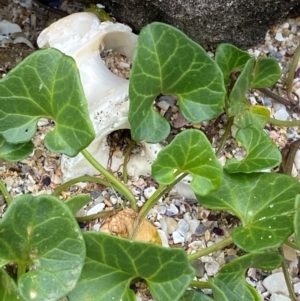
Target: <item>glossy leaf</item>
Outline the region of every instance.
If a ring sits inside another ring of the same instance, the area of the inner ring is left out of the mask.
[[[144,27],[139,35],[133,63],[133,67],[131,71],[129,93],[130,102],[129,117],[133,139],[139,141],[144,140],[154,143],[161,141],[166,138],[170,131],[170,127],[167,121],[153,109],[153,102],[160,93],[167,95],[177,95],[180,109],[185,118],[192,122],[196,123],[216,117],[222,112],[224,104],[225,90],[222,74],[220,70],[216,64],[197,43],[194,42],[183,33],[170,25],[155,22]]]
[[[36,131],[38,120],[42,117],[53,118],[56,124],[55,129],[45,136],[45,144],[47,148],[54,152],[62,153],[70,156],[74,156],[91,143],[94,138],[94,130],[90,120],[87,105],[78,70],[75,62],[72,58],[65,55],[58,50],[49,48],[51,49],[40,50],[33,53],[25,59],[4,78],[0,82],[0,131],[7,142],[14,144],[24,143],[31,140]]]
[[[267,121],[270,116],[270,112],[266,107],[262,106],[255,106],[245,105],[234,118],[234,123],[237,127],[241,129],[246,127],[250,125],[252,125],[262,130],[267,122]]]
[[[226,85],[229,84],[230,80],[230,75],[232,72],[241,71],[244,67],[247,62],[251,57],[247,52],[241,50],[234,46],[230,44],[225,43],[219,45],[216,50],[215,59],[216,62],[222,71]]]
[[[233,158],[226,161],[225,168],[229,173],[236,173],[240,172],[249,173],[260,171],[267,168],[272,168],[280,164],[282,157],[280,152],[277,146],[265,132],[252,125],[245,128],[238,130],[235,137],[237,141],[241,143],[242,147],[243,145],[247,151],[247,155],[243,160],[239,161],[237,159]]]
[[[1,268],[0,271],[0,300],[3,301],[22,301],[21,297],[19,294],[17,286],[14,280]]]
[[[178,300],[181,301],[212,301],[213,299],[203,293],[198,292],[191,290],[189,290],[184,293],[184,295]]]
[[[258,57],[256,61],[255,67],[254,70],[254,76],[251,84],[251,88],[262,88],[269,87],[276,83],[281,77],[282,76],[282,72],[279,66],[279,63],[273,58],[262,57]]]
[[[0,135],[0,158],[1,158],[7,161],[16,161],[21,160],[29,156],[32,152],[34,146],[32,142],[31,141],[23,143],[17,144],[13,144],[9,143],[4,139],[2,135]]]
[[[65,201],[66,206],[69,208],[74,216],[76,215],[78,211],[88,203],[91,201],[91,197],[87,195],[75,195]]]
[[[253,77],[253,72],[255,59],[251,57],[247,62],[244,68],[241,73],[238,77],[235,83],[229,96],[229,111],[230,115],[236,115],[236,113],[234,109],[233,109],[235,105],[240,103],[241,102],[245,101],[246,95],[250,87]]]
[[[171,184],[176,178],[177,174],[186,172],[191,174],[193,178],[191,186],[194,192],[200,195],[205,195],[219,187],[221,183],[222,171],[222,167],[215,155],[207,138],[201,131],[190,129],[182,132],[176,135],[172,142],[160,151],[156,159],[152,165],[152,174],[156,181],[164,185]]]
[[[253,267],[260,268],[264,270],[271,270],[276,268],[280,265],[282,258],[279,253],[271,252],[267,252],[265,253],[254,253],[243,256],[225,265],[220,271],[217,276],[211,279],[210,280],[213,290],[214,299],[220,301],[261,301],[260,295],[256,289],[245,281],[245,274],[247,269]]]
[[[21,267],[30,269],[27,273],[22,274],[18,282],[18,286],[21,296],[26,300],[44,301],[47,300],[57,300],[65,295],[74,288],[79,277],[84,263],[85,255],[85,244],[80,230],[76,221],[69,210],[58,198],[47,195],[42,195],[35,198],[30,195],[23,195],[16,198],[8,208],[3,218],[0,223],[0,257],[8,261],[17,263],[20,270]]]
[[[81,276],[75,288],[68,296],[70,301],[80,301],[84,300],[95,301],[120,300],[127,301],[135,300],[135,294],[130,288],[131,284],[141,278],[146,280],[153,298],[158,301],[172,300],[177,301],[185,290],[194,276],[194,271],[188,262],[185,252],[181,249],[169,249],[152,244],[137,242],[98,232],[85,232],[84,236],[87,248],[87,255],[85,265]]]
[[[300,248],[300,197],[299,193],[296,197],[295,204],[295,209],[296,211],[294,219],[294,225],[295,237],[295,241],[299,248]]]
[[[251,252],[280,246],[293,232],[293,223],[292,219],[293,215],[295,197],[300,190],[300,183],[292,177],[280,174],[270,173],[234,174],[229,174],[224,171],[223,180],[220,188],[206,196],[197,196],[198,201],[204,206],[212,209],[229,210],[239,217],[243,226],[234,228],[232,234],[235,244],[246,251]]]

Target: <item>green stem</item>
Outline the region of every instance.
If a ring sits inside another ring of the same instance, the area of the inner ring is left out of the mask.
[[[20,263],[18,264],[17,273],[17,280],[19,280],[22,275],[26,272],[26,264],[22,263]]]
[[[3,196],[4,197],[6,202],[8,206],[12,203],[13,199],[9,193],[3,181],[1,179],[0,182],[0,190]]]
[[[92,220],[100,218],[106,218],[122,210],[124,208],[121,206],[117,208],[118,209],[104,211],[94,214],[81,217],[75,217],[78,223],[79,222],[83,222]]]
[[[206,256],[212,253],[222,249],[227,246],[233,243],[233,240],[231,236],[230,236],[213,245],[202,250],[196,252],[187,256],[189,261],[192,261],[204,256]]]
[[[175,185],[185,177],[189,174],[188,173],[184,173],[178,177],[169,185],[160,185],[153,195],[149,198],[140,211],[132,232],[129,239],[133,239],[138,229],[146,216],[151,209],[156,203],[159,199],[161,197],[166,193]]]
[[[128,139],[126,139],[126,140],[128,144],[128,148],[125,153],[124,157],[123,172],[123,180],[126,185],[128,181],[127,169],[127,165],[129,161],[131,152],[133,149],[135,145],[135,141]]]
[[[78,177],[66,182],[57,188],[52,194],[52,195],[57,196],[59,196],[60,193],[65,190],[69,187],[78,183],[83,182],[89,182],[98,183],[104,186],[109,187],[112,185],[107,181],[103,179],[98,178],[93,176],[81,176],[79,177]]]
[[[198,281],[194,280],[190,282],[189,286],[191,287],[195,287],[203,289],[211,289],[211,284],[208,282],[202,281]]]
[[[278,247],[279,252],[283,258],[281,265],[285,280],[289,293],[289,296],[292,301],[297,301],[297,298],[294,292],[293,286],[291,282],[289,274],[286,266],[283,249],[281,246],[279,249]]]
[[[279,120],[269,117],[267,120],[267,122],[272,124],[274,125],[286,127],[300,126],[300,120],[296,120],[288,121]]]
[[[220,144],[218,149],[216,153],[217,158],[223,149],[225,145],[227,139],[230,133],[231,128],[234,120],[234,117],[230,117],[226,126],[225,132],[223,136]]]
[[[292,90],[293,86],[293,82],[295,73],[300,57],[300,44],[297,48],[295,53],[294,54],[293,59],[291,63],[289,72],[287,80],[286,85],[287,96],[290,101],[295,102],[294,97]]]
[[[81,151],[82,154],[92,166],[96,168],[100,173],[106,177],[106,178],[118,192],[122,194],[129,202],[131,206],[134,210],[137,210],[137,206],[135,197],[129,189],[128,187],[127,187],[119,180],[112,174],[102,166],[99,162],[95,160],[91,154],[85,149]]]
[[[283,243],[290,247],[296,250],[299,250],[299,247],[294,243],[287,239],[287,240]]]

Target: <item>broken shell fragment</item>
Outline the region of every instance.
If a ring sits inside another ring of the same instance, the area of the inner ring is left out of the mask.
[[[52,47],[56,48],[75,59],[79,70],[83,87],[88,104],[90,115],[96,134],[96,138],[87,149],[100,164],[114,171],[118,170],[124,162],[124,157],[111,155],[111,151],[107,141],[108,135],[114,131],[122,129],[129,129],[128,115],[129,105],[128,99],[129,81],[117,76],[107,69],[100,56],[100,51],[112,49],[132,60],[137,37],[129,27],[120,23],[102,22],[92,13],[74,13],[54,23],[47,28],[39,35],[37,42],[39,47]],[[127,166],[129,176],[150,175],[151,165],[161,147],[159,144],[154,145],[143,143],[139,153],[131,156]],[[98,173],[85,159],[80,153],[77,157],[71,158],[63,155],[61,166],[64,176],[64,181],[86,174],[93,175]],[[109,161],[111,166],[107,166]]]
[[[101,227],[99,231],[102,232],[107,233],[125,238],[129,238],[134,228],[135,223],[138,217],[138,215],[134,210],[129,208],[125,208],[125,209],[121,211],[115,215],[107,219]],[[135,234],[134,240],[139,241],[149,242],[161,245],[162,244],[159,233],[158,233],[156,228],[147,220],[144,220],[137,231],[136,236]]]

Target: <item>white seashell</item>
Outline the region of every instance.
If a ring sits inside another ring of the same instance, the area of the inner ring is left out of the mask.
[[[19,36],[21,37],[18,37],[14,40],[13,41],[14,44],[20,43],[24,43],[25,44],[29,47],[33,49],[34,48],[32,44],[27,38],[23,37]]]
[[[88,150],[100,164],[106,167],[109,159],[110,149],[106,141],[107,136],[112,132],[121,129],[126,129],[130,128],[128,120],[128,112],[129,108],[128,97],[129,81],[119,77],[110,72],[103,63],[100,57],[99,48],[102,50],[112,49],[132,59],[136,43],[137,36],[133,34],[128,26],[119,23],[101,22],[93,13],[74,13],[54,23],[44,30],[38,37],[37,42],[39,47],[53,47],[58,49],[74,58],[79,69],[82,83],[89,106],[90,117],[93,123],[95,129],[96,135],[95,139],[88,148]],[[151,164],[162,147],[158,144],[149,144],[143,143],[143,148],[141,153],[133,156],[127,166],[129,176],[149,175],[151,170]],[[85,174],[93,175],[98,173],[85,159],[81,154],[74,158],[70,158],[66,156],[62,156],[62,160],[61,167],[64,174],[64,181]],[[123,156],[121,157],[112,156],[112,162],[109,167],[114,171],[119,169],[124,160]]]
[[[16,24],[8,21],[6,20],[4,20],[0,22],[0,35],[6,35],[17,32],[22,32],[22,31],[19,25]]]
[[[87,212],[87,215],[97,214],[99,212],[103,211],[104,207],[105,209],[105,204],[103,203],[98,203]]]

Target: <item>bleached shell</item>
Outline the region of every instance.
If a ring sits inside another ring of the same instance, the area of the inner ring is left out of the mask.
[[[39,47],[53,47],[58,49],[74,58],[79,69],[82,83],[86,98],[88,102],[90,116],[96,133],[96,137],[87,150],[105,167],[109,159],[110,151],[109,147],[106,142],[106,137],[113,131],[130,128],[128,120],[128,112],[129,108],[128,95],[129,81],[119,77],[110,72],[103,63],[100,57],[99,49],[104,50],[112,49],[132,59],[136,43],[137,36],[131,32],[130,27],[119,23],[101,22],[93,13],[77,13],[66,17],[54,23],[44,30],[38,37],[37,42]],[[161,148],[160,144],[155,145],[151,145],[144,143],[143,152],[139,155],[133,156],[127,166],[128,174],[133,176],[146,175],[150,174],[151,164]],[[62,156],[62,169],[65,181],[78,176],[86,174],[92,175],[98,173],[80,154],[74,158],[70,158],[66,156]],[[110,168],[117,171],[124,159],[113,156]]]

